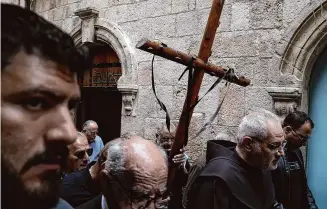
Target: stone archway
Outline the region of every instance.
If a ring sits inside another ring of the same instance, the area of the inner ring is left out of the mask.
[[[75,13],[82,21],[80,25],[74,28],[70,34],[73,37],[75,44],[79,45],[98,42],[101,42],[109,45],[117,54],[121,63],[122,71],[122,75],[118,81],[117,89],[122,93],[122,101],[123,103],[122,114],[128,116],[135,116],[135,109],[134,111],[136,95],[138,90],[137,79],[137,65],[134,58],[134,49],[131,47],[129,39],[117,25],[104,19],[98,18],[98,12],[95,8],[88,8],[76,10]]]
[[[280,115],[284,115],[296,108],[300,108],[304,111],[308,112],[308,87],[313,66],[320,54],[327,45],[327,2],[315,1],[302,11],[302,18],[297,19],[286,32],[278,44],[274,59],[274,65],[280,74],[278,80],[279,87],[272,87],[266,88],[274,101],[274,105],[276,112]]]

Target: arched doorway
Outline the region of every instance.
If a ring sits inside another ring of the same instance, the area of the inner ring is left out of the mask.
[[[313,69],[311,78],[310,83],[309,113],[315,124],[315,126],[313,130],[312,137],[308,144],[307,157],[307,173],[308,183],[313,193],[316,200],[317,204],[320,209],[327,209],[327,168],[326,164],[327,158],[327,154],[326,150],[327,144],[326,130],[327,124],[327,48],[325,48],[323,52],[317,60]]]
[[[77,109],[76,120],[76,125],[79,130],[81,130],[83,123],[87,120],[93,120],[97,122],[99,127],[99,134],[102,138],[104,143],[105,143],[115,138],[120,136],[121,124],[122,97],[120,92],[117,88],[117,82],[122,74],[121,64],[115,51],[107,44],[96,43],[90,46],[90,50],[93,62],[92,68],[84,73],[82,80],[80,81],[81,89],[81,101]]]

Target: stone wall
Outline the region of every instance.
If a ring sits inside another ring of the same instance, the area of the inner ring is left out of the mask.
[[[307,15],[301,12],[309,6],[324,1],[322,0],[299,0],[295,1],[285,0],[226,0],[221,19],[221,24],[216,35],[210,62],[224,66],[234,67],[238,75],[244,75],[252,81],[251,85],[245,88],[234,85],[230,88],[217,120],[213,125],[198,138],[189,142],[188,151],[193,160],[204,150],[206,140],[212,139],[219,131],[228,130],[235,133],[241,118],[251,110],[259,108],[273,110],[273,101],[266,88],[279,86],[280,73],[273,61],[274,56],[281,56],[276,53],[276,46],[285,32],[298,18],[303,19],[302,15]],[[211,0],[80,0],[36,0],[31,4],[34,10],[69,33],[80,24],[80,18],[74,15],[75,10],[91,6],[99,10],[99,17],[116,24],[125,34],[133,47],[143,37],[162,41],[168,45],[182,51],[196,55],[198,51],[211,5]],[[148,138],[153,139],[157,128],[164,122],[165,115],[155,100],[151,87],[151,55],[135,49],[135,61],[137,65],[137,79],[138,91],[136,101],[135,116],[122,116],[122,133],[129,131],[136,132]],[[185,67],[157,57],[154,64],[156,85],[158,95],[166,105],[174,123],[178,122],[186,92],[186,76],[181,81],[177,80]],[[221,92],[225,91],[223,85],[208,94],[195,110],[190,129],[191,136],[196,132],[214,112],[221,98]],[[200,95],[207,90],[216,79],[209,76],[205,76]]]

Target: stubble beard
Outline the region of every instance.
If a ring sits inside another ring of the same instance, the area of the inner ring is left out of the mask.
[[[32,186],[33,182],[24,184],[20,179],[17,173],[13,172],[10,168],[6,163],[2,161],[1,167],[2,171],[2,181],[1,185],[2,197],[2,201],[1,205],[4,209],[8,208],[23,209],[48,209],[54,207],[58,201],[59,197],[60,181],[60,172],[51,172],[45,173],[38,179],[37,186]]]

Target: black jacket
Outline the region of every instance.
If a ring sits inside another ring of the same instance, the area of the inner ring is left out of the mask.
[[[292,190],[296,190],[300,189],[304,191],[302,197],[302,199],[296,198],[298,201],[302,201],[305,209],[318,209],[317,205],[315,204],[315,200],[307,184],[307,181],[305,173],[303,157],[301,152],[298,148],[295,151],[287,153],[287,150],[285,151],[286,155],[282,157],[278,163],[278,166],[276,170],[272,171],[272,177],[275,189],[275,193],[277,201],[281,202],[287,209],[299,209],[294,207],[292,204],[291,197],[290,195]],[[289,155],[294,156],[299,163],[299,169],[301,170],[302,176],[301,181],[297,181],[297,183],[292,185],[290,180],[291,178],[291,171],[292,169],[288,160]]]
[[[207,163],[203,170],[194,183],[189,193],[188,198],[187,209],[260,209],[283,208],[282,206],[275,204],[274,190],[271,178],[270,172],[257,169],[250,166],[239,157],[235,151],[236,144],[228,141],[212,140],[214,141],[208,141],[206,157]]]

